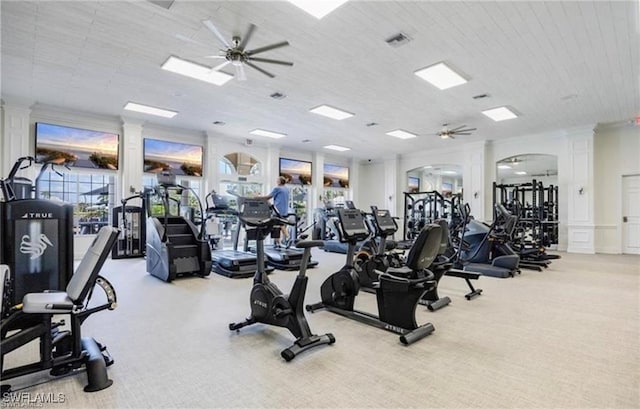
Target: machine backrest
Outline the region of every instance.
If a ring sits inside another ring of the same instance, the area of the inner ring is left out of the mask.
[[[413,244],[406,259],[406,266],[415,271],[426,269],[431,265],[436,258],[440,248],[442,231],[440,226],[436,224],[427,224],[420,232]]]
[[[496,221],[501,224],[502,228],[507,234],[511,235],[518,221],[518,217],[511,214],[501,203],[497,203],[495,207],[496,213]]]
[[[446,219],[436,219],[435,224],[439,225],[441,229],[441,238],[440,247],[438,253],[439,256],[445,254],[449,246],[449,228],[448,223]]]
[[[100,230],[72,276],[66,288],[67,294],[75,304],[81,304],[87,296],[88,293],[93,286],[101,269],[115,242],[119,233],[117,228],[110,226],[103,226]]]

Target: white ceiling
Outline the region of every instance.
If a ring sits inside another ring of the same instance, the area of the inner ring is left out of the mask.
[[[287,137],[276,142],[295,149],[316,150],[329,143],[354,148],[342,155],[369,158],[483,140],[491,140],[603,122],[625,121],[640,114],[640,37],[638,1],[506,2],[350,1],[319,21],[287,2],[211,1],[175,1],[169,10],[145,1],[121,2],[2,1],[1,6],[2,40],[2,98],[21,97],[31,102],[115,116],[125,115],[122,108],[128,100],[181,112],[171,120],[126,113],[161,125],[219,133],[231,137],[270,141],[247,133],[257,128],[287,133]],[[273,80],[247,67],[247,82],[231,81],[220,87],[160,70],[160,66],[171,54],[212,66],[220,62],[201,57],[217,53],[220,44],[200,22],[210,17],[226,38],[243,33],[251,22],[258,27],[247,48],[252,49],[288,39],[290,46],[267,52],[259,56],[295,62],[293,67],[259,64],[276,75]],[[444,60],[470,78],[468,83],[442,92],[414,75],[413,71]],[[433,135],[446,122],[479,128],[473,135],[444,141]],[[309,109],[324,103],[355,113],[353,118],[337,121],[308,113]],[[517,119],[496,123],[480,114],[481,109],[509,105],[522,115]],[[401,31],[413,40],[398,48],[389,47],[384,40]],[[421,135],[418,139],[399,140],[384,133],[399,128]],[[175,38],[178,33],[205,45],[201,46]],[[277,101],[268,96],[277,91],[288,96]],[[472,96],[488,92],[490,99],[473,100]],[[225,121],[225,126],[212,125],[212,121]],[[370,121],[380,125],[366,127]]]

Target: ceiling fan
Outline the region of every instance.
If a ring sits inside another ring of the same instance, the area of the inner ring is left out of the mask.
[[[450,129],[448,125],[450,124],[443,124],[443,129],[439,132],[435,134],[439,136],[443,139],[455,139],[455,136],[464,135],[471,135],[471,131],[474,131],[478,128],[466,128],[467,125],[462,125],[455,128]]]
[[[210,32],[212,32],[224,47],[219,55],[206,56],[206,58],[226,59],[227,60],[211,69],[218,71],[229,64],[234,66],[237,79],[241,81],[246,80],[246,76],[244,66],[248,66],[258,71],[271,78],[276,76],[253,63],[257,62],[283,65],[292,66],[292,62],[256,57],[255,55],[281,47],[288,46],[289,42],[285,41],[249,50],[246,49],[248,43],[257,27],[253,24],[249,25],[244,37],[236,36],[232,37],[233,46],[223,37],[211,20],[203,20],[202,23]],[[195,42],[195,41],[182,36],[178,36],[184,40]]]

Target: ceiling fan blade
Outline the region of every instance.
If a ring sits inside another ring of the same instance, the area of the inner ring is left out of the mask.
[[[282,65],[293,66],[293,64],[294,63],[285,61],[277,60],[262,58],[249,57],[246,59],[253,61],[261,62],[266,63],[278,64]]]
[[[471,133],[456,132],[452,134],[459,135],[471,135]]]
[[[238,49],[243,52],[252,35],[256,28],[255,24],[250,24],[248,29],[243,38],[241,42],[238,46]]]
[[[288,41],[282,41],[284,42],[277,43],[252,50],[245,51],[247,55],[252,55],[260,53],[274,49],[290,45]]]
[[[188,37],[181,34],[175,34],[175,38],[176,38],[182,41],[197,45],[203,47],[210,47],[198,41],[192,39]]]
[[[461,129],[454,132],[467,132],[474,131],[478,128],[469,128],[467,129]]]
[[[246,61],[245,64],[257,70],[270,77],[270,78],[274,78],[276,76],[257,66],[249,61]]]
[[[450,130],[454,132],[463,128],[467,126],[466,125],[462,125],[462,126],[457,127]]]
[[[203,20],[202,23],[205,27],[211,31],[226,48],[231,48],[231,47],[227,41],[220,33],[215,26],[211,20]]]
[[[241,64],[237,64],[239,65],[234,65],[236,74],[236,79],[239,81],[244,81],[248,78],[246,78],[246,74],[244,68],[245,67]]]
[[[230,61],[226,61],[212,68],[212,71],[218,71],[230,63]]]

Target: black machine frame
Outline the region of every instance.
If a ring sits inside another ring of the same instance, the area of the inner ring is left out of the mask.
[[[334,343],[335,339],[331,333],[318,336],[312,333],[304,313],[304,299],[308,282],[306,274],[311,248],[320,246],[322,241],[306,241],[295,244],[304,251],[300,269],[289,295],[284,295],[274,283],[270,281],[265,271],[264,256],[264,239],[274,227],[292,223],[278,215],[265,199],[259,199],[243,198],[239,219],[256,232],[257,268],[255,273],[250,297],[251,303],[251,316],[242,322],[229,324],[229,330],[238,332],[241,328],[257,323],[262,323],[287,328],[296,338],[294,344],[281,352],[281,356],[287,361],[294,359],[298,354],[317,346]]]

